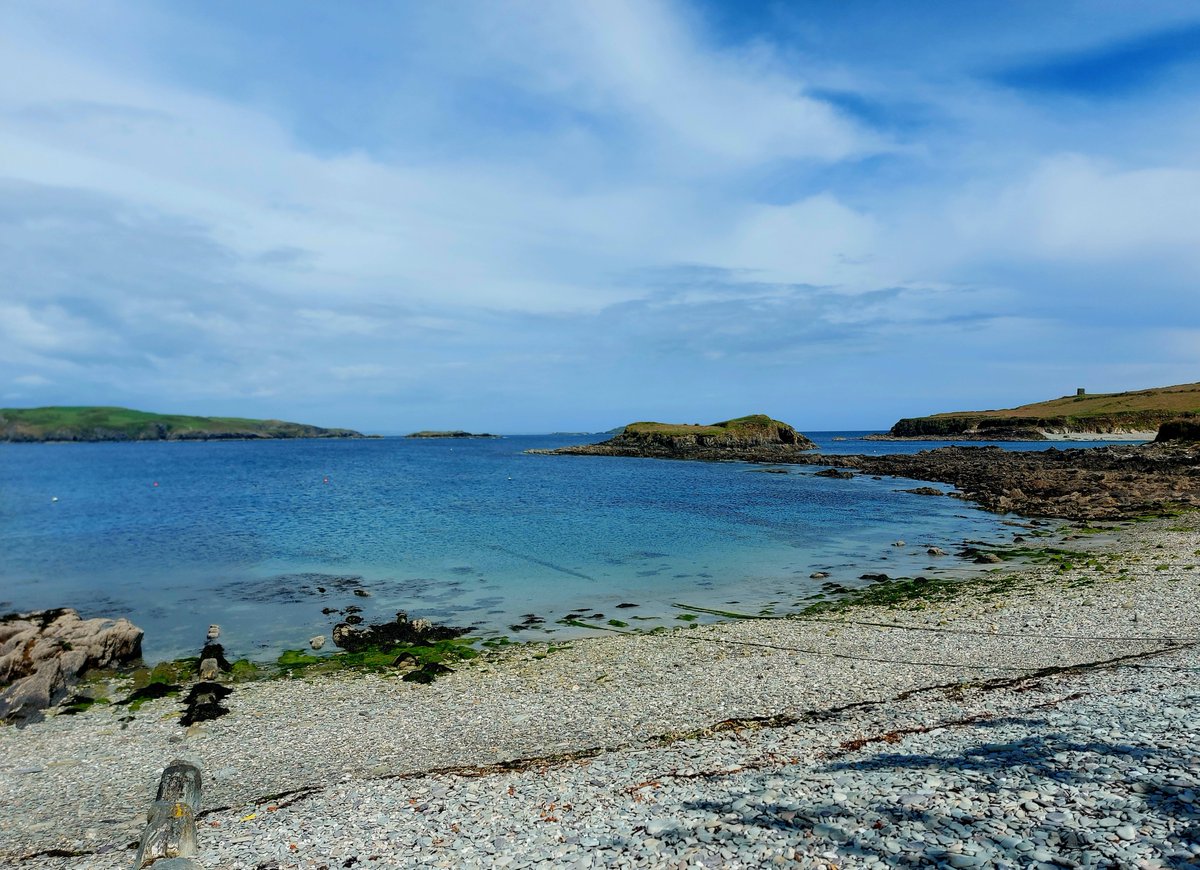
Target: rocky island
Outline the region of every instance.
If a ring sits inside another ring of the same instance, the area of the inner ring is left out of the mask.
[[[1160,425],[1182,415],[1200,413],[1200,383],[1187,384],[1108,394],[1088,394],[1082,389],[1073,395],[1010,409],[950,412],[899,420],[887,434],[866,437],[876,440],[939,440],[1032,441],[1049,440],[1057,437],[1124,436],[1149,440]]]
[[[756,414],[707,425],[640,422],[630,424],[611,439],[597,444],[572,446],[554,449],[533,449],[528,453],[564,455],[596,455],[668,459],[731,460],[759,462],[792,462],[805,451],[816,448],[815,443],[789,425],[762,414]]]
[[[0,442],[67,442],[245,440],[299,438],[368,438],[353,429],[325,428],[304,424],[275,420],[159,414],[116,407],[88,406],[52,406],[26,409],[0,409]]]
[[[452,438],[466,439],[475,438],[488,439],[501,437],[501,436],[489,433],[471,433],[466,431],[460,430],[439,431],[435,430],[423,430],[406,435],[405,438],[416,439],[429,439]]]

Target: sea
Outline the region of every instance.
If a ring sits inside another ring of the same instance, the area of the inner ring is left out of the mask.
[[[526,454],[527,449],[595,442],[596,435],[517,435],[491,439],[376,439],[109,443],[0,444],[0,613],[71,606],[86,616],[126,617],[145,630],[144,655],[149,662],[195,654],[210,624],[220,624],[227,654],[265,662],[322,634],[353,612],[368,623],[395,620],[397,612],[469,628],[477,639],[551,640],[595,632],[677,626],[719,618],[702,610],[780,614],[806,607],[832,582],[854,589],[868,572],[900,577],[978,569],[952,556],[934,560],[925,551],[934,544],[952,553],[966,542],[1010,541],[1012,518],[982,511],[962,500],[906,494],[913,481],[857,475],[849,480],[814,477],[820,466],[781,467],[785,474],[754,464]],[[945,442],[863,442],[861,432],[808,432],[835,466],[837,453],[898,453],[945,446]],[[1096,446],[1082,442],[1004,444],[1005,449]]]

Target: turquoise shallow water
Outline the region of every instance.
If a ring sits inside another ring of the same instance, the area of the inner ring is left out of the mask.
[[[573,611],[649,626],[673,621],[677,602],[753,610],[769,605],[787,610],[818,589],[808,574],[823,569],[848,586],[869,569],[909,577],[929,564],[924,546],[1010,536],[998,518],[960,501],[902,494],[909,481],[813,478],[810,466],[775,475],[745,464],[524,455],[524,449],[596,440],[589,437],[515,436],[494,440],[365,440],[185,443],[0,445],[0,611],[73,605],[86,615],[126,615],[147,631],[144,647],[148,660],[193,653],[209,622],[223,624],[223,641],[234,654],[266,659],[331,628],[346,605],[360,605],[367,621],[392,618],[396,610],[475,628],[476,633],[534,639],[565,630],[554,621]],[[827,449],[895,452],[929,445],[836,441],[826,432],[817,438]],[[529,613],[547,620],[534,629],[512,630]],[[910,542],[903,550],[889,546],[896,538]]]

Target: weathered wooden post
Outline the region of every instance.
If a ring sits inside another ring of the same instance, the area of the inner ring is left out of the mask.
[[[194,765],[181,760],[174,760],[163,771],[155,800],[151,805],[134,864],[134,870],[151,867],[155,870],[200,870],[200,865],[190,857],[197,853],[195,814],[199,810],[202,780],[200,770]]]

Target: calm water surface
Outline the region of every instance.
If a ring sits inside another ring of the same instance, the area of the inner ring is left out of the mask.
[[[861,477],[846,481],[812,477],[812,466],[777,475],[747,464],[523,455],[524,449],[598,440],[593,436],[515,436],[493,440],[368,440],[0,445],[0,610],[71,606],[88,615],[126,615],[146,630],[145,654],[151,660],[193,653],[209,622],[221,623],[226,647],[237,655],[268,659],[329,629],[341,617],[321,611],[359,604],[368,621],[392,618],[396,610],[471,627],[479,634],[534,639],[569,631],[555,622],[569,612],[585,612],[592,622],[616,618],[644,627],[674,623],[679,602],[755,612],[766,605],[785,611],[819,590],[808,574],[821,569],[850,586],[868,569],[909,577],[928,566],[927,545],[953,548],[965,538],[996,540],[1012,536],[1000,519],[960,501],[899,493],[912,482]],[[857,433],[816,433],[825,452],[907,452],[939,445],[832,440]],[[547,620],[539,628],[513,631],[527,613]]]

